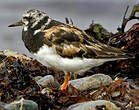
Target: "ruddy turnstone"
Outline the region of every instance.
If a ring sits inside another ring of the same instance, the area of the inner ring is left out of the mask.
[[[51,18],[45,13],[39,10],[34,9],[26,11],[23,15],[22,19],[18,22],[9,26],[9,27],[22,26],[23,26],[22,35],[22,39],[26,47],[31,53],[35,55],[38,60],[39,61],[44,65],[48,67],[51,67],[62,71],[65,72],[65,80],[61,88],[61,90],[63,90],[67,88],[68,82],[70,78],[70,73],[71,73],[75,74],[84,72],[92,68],[93,67],[98,66],[108,61],[112,61],[122,59],[126,59],[132,56],[130,56],[123,52],[119,49],[112,47],[106,45],[101,43],[88,35],[82,30],[72,25],[65,24],[58,21],[54,20]]]

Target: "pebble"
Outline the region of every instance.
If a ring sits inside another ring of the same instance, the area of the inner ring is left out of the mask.
[[[137,106],[136,105],[135,110],[139,110],[139,106]]]
[[[60,84],[56,81],[52,75],[47,75],[43,77],[38,80],[37,81],[38,85],[39,85],[46,88],[50,88],[55,89],[53,88],[58,89],[60,86]],[[39,79],[37,78],[39,77],[35,78],[35,79]]]
[[[93,75],[88,77],[72,80],[68,83],[70,84],[80,91],[86,91],[84,90],[94,89],[98,88],[102,86],[108,85],[112,82],[112,78],[110,76],[102,74],[95,74]]]
[[[21,100],[12,102],[13,103],[8,104],[4,104],[3,108],[4,106],[4,110],[38,110],[38,104],[35,102],[31,100],[25,100],[22,98]]]
[[[70,106],[67,110],[99,110],[97,109],[104,110],[102,109],[106,110],[104,109],[109,110],[120,110],[122,109],[116,106],[116,105],[109,101],[103,100],[98,100],[96,101],[92,101],[80,103],[75,104]]]
[[[36,82],[42,78],[44,77],[40,76],[36,76],[35,79]]]

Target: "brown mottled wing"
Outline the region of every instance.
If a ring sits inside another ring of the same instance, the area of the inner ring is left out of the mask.
[[[54,26],[49,29],[42,31],[46,33],[45,34],[46,42],[45,43],[55,49],[58,54],[64,57],[71,58],[75,57],[88,58],[114,58],[121,57],[125,54],[120,50],[112,47],[108,47],[107,45],[102,44],[86,34],[85,32],[71,25],[60,25],[58,26]]]

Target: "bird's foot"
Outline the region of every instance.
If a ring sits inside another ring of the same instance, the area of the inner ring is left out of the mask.
[[[62,84],[61,91],[63,91],[67,89],[68,83],[71,77],[71,74],[69,73],[65,75],[64,79],[64,83]]]

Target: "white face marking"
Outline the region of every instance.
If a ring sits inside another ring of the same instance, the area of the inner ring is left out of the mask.
[[[27,26],[23,26],[23,30],[26,31],[28,30],[28,27]]]
[[[23,21],[24,25],[29,26],[29,24],[31,24],[31,28],[33,28],[45,17],[47,17],[47,14],[39,10],[31,9],[33,10],[29,10],[24,13],[22,17],[22,23]]]
[[[25,13],[24,12],[23,17],[29,17],[31,15],[29,13]]]
[[[34,16],[34,17],[36,20],[37,21],[33,23],[32,28],[36,26],[46,15],[47,14],[44,14],[40,17],[35,16],[37,17]]]
[[[29,23],[27,20],[23,22],[25,23],[26,27]]]
[[[34,35],[36,35],[39,31],[40,33],[41,29],[36,30],[34,31]]]
[[[29,17],[29,14],[23,14],[22,20],[25,26],[26,24],[26,27],[29,23],[29,20],[28,22],[25,18],[24,20],[24,17]]]
[[[29,14],[24,15],[27,17],[28,17],[31,15]]]
[[[48,20],[45,24],[41,26],[41,30],[45,30],[43,29],[48,25],[49,25],[52,20],[51,18],[48,18]]]
[[[48,20],[45,24],[45,25],[49,25],[49,23],[53,20],[50,18],[48,18]]]
[[[48,25],[50,25],[48,24],[52,21],[51,18],[48,18],[48,21],[43,25],[42,25],[40,29],[34,31],[34,35],[43,30],[44,30],[44,28]]]

